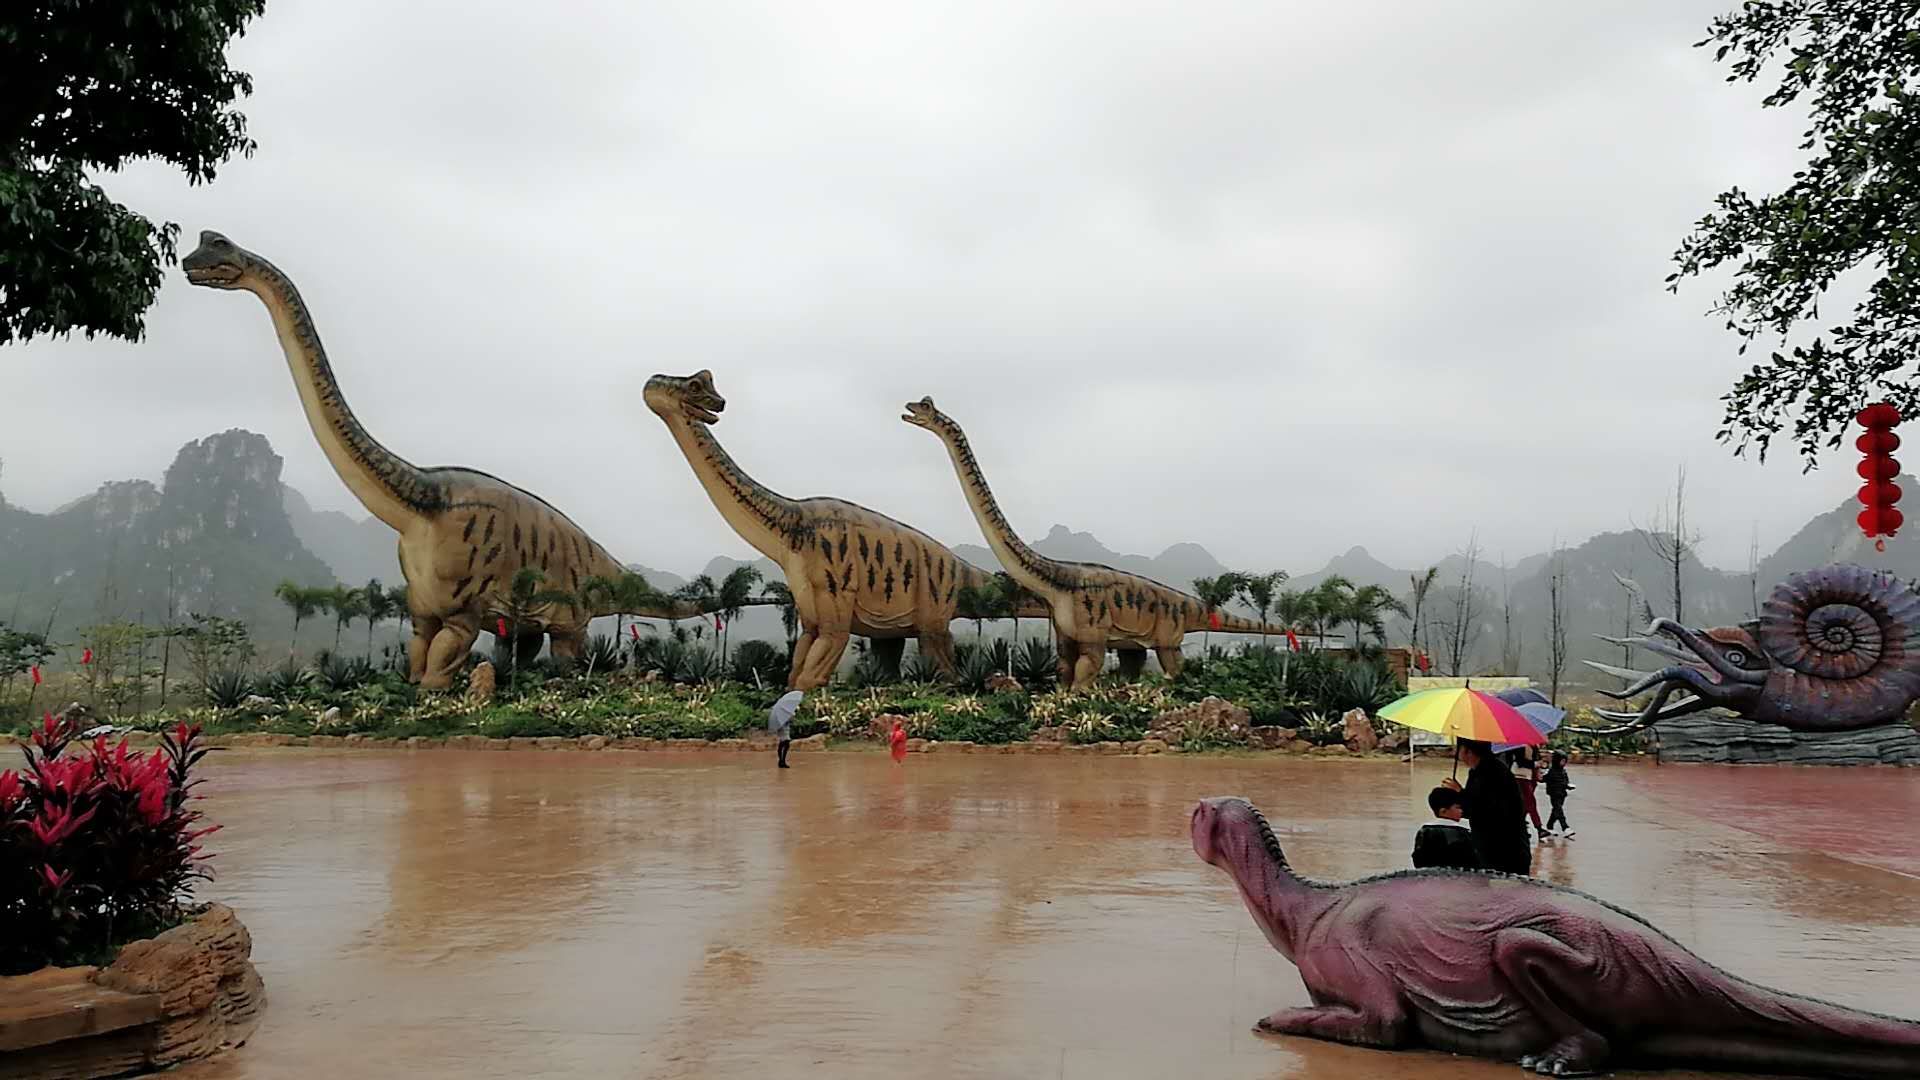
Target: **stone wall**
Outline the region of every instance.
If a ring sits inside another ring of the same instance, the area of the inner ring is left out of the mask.
[[[251,1035],[265,1002],[264,985],[250,961],[251,937],[229,908],[215,903],[187,922],[153,938],[128,944],[108,968],[56,968],[0,980],[0,1079],[81,1080],[165,1068],[240,1045]]]
[[[1662,763],[1693,763],[1920,766],[1920,733],[1907,721],[1857,731],[1824,733],[1798,732],[1776,725],[1758,723],[1711,710],[1662,721],[1652,729],[1657,756]]]

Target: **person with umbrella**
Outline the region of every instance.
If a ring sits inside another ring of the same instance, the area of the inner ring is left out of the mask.
[[[804,693],[798,689],[786,693],[775,702],[769,713],[768,731],[777,736],[777,767],[781,769],[791,768],[787,762],[790,746],[790,731],[792,719],[804,697]]]
[[[1461,793],[1464,813],[1469,822],[1475,846],[1483,868],[1525,876],[1531,873],[1532,854],[1520,785],[1500,756],[1494,753],[1490,744],[1476,740],[1459,740],[1459,759],[1468,766],[1468,779],[1464,786],[1451,777],[1442,784]]]
[[[1532,720],[1513,705],[1497,697],[1464,687],[1423,691],[1399,699],[1380,710],[1382,718],[1413,728],[1455,737],[1457,761],[1468,765],[1466,785],[1450,777],[1443,785],[1461,793],[1464,810],[1483,869],[1527,876],[1531,870],[1531,845],[1526,825],[1524,802],[1518,783],[1492,744],[1539,745],[1547,737]]]

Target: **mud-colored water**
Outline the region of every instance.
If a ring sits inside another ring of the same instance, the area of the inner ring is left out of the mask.
[[[1258,1016],[1308,1000],[1295,970],[1259,936],[1224,874],[1196,860],[1185,832],[1197,796],[1244,793],[1268,812],[1299,869],[1336,879],[1405,866],[1424,796],[1445,766],[1340,761],[916,756],[897,768],[882,754],[796,754],[794,769],[776,773],[768,755],[256,751],[214,755],[207,774],[219,879],[202,893],[231,903],[251,929],[271,1003],[253,1042],[225,1058],[177,1073],[187,1077],[949,1077],[1470,1078],[1518,1076],[1514,1066],[1424,1053],[1391,1054],[1252,1034]],[[1762,982],[1879,1010],[1920,1017],[1920,776],[1910,772],[1599,766],[1578,771],[1570,812],[1580,838],[1541,850],[1535,873],[1635,909],[1709,959]]]

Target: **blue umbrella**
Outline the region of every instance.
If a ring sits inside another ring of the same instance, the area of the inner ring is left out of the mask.
[[[1514,707],[1529,723],[1544,736],[1554,731],[1566,717],[1566,711],[1551,704],[1545,696],[1536,690],[1526,688],[1503,692],[1495,695]],[[1503,743],[1492,746],[1495,753],[1504,753],[1523,745],[1516,743]]]

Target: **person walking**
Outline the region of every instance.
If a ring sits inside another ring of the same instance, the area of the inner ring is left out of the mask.
[[[790,730],[793,717],[804,698],[804,691],[792,690],[781,696],[773,705],[769,714],[768,731],[777,736],[777,767],[783,769],[789,768],[788,757],[790,746]]]
[[[1538,812],[1536,791],[1540,778],[1539,760],[1536,751],[1528,746],[1514,750],[1514,775],[1520,787],[1523,805],[1536,834],[1544,840],[1549,836]]]
[[[907,736],[901,720],[895,719],[889,736],[890,752],[895,765],[903,764],[907,753]]]
[[[1575,786],[1571,784],[1567,768],[1568,756],[1564,751],[1554,751],[1544,780],[1551,806],[1551,812],[1546,826],[1550,832],[1557,822],[1562,836],[1568,839],[1574,838],[1575,833],[1565,815],[1564,805],[1569,793]]]
[[[1490,743],[1460,738],[1458,745],[1459,760],[1469,766],[1467,783],[1463,786],[1451,777],[1442,785],[1461,793],[1465,815],[1470,823],[1473,841],[1483,869],[1527,876],[1531,870],[1531,849],[1527,829],[1524,805],[1519,785],[1501,757],[1493,752]]]

